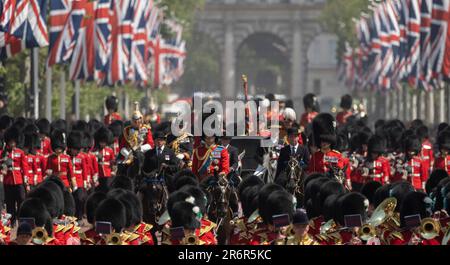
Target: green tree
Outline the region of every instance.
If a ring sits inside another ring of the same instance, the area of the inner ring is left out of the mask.
[[[339,60],[341,59],[343,54],[345,51],[345,42],[348,41],[352,45],[356,45],[356,38],[355,25],[352,18],[359,18],[362,11],[367,12],[368,10],[369,1],[365,0],[328,0],[322,13],[321,20],[325,28],[330,32],[332,32],[337,35],[338,39],[337,55]]]

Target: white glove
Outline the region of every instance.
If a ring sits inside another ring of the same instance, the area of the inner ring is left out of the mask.
[[[369,174],[369,169],[368,168],[364,168],[362,169],[363,173],[363,176],[368,176]]]
[[[29,177],[27,176],[25,176],[24,179],[25,184],[29,184]]]
[[[98,182],[98,175],[94,175],[93,178],[93,182],[96,183]]]
[[[38,176],[36,175],[34,175],[34,184],[37,185],[38,183],[37,184],[38,180]]]
[[[126,148],[122,148],[120,152],[120,154],[121,154],[126,158],[124,159],[128,158],[129,154],[130,156],[130,150],[129,152]]]
[[[52,169],[48,169],[46,172],[46,173],[48,176],[52,175],[53,171]]]
[[[422,182],[422,189],[425,190],[426,184],[426,182]]]
[[[140,151],[144,153],[152,149],[152,147],[148,144],[144,144],[146,145],[142,145],[140,148]]]
[[[86,180],[85,180],[84,179],[83,184],[84,188],[87,189],[87,185],[88,187],[87,182]]]
[[[179,154],[176,156],[179,160],[183,160],[185,156],[183,155],[185,154]]]
[[[75,186],[74,187],[72,192],[75,192],[78,188],[79,187]]]

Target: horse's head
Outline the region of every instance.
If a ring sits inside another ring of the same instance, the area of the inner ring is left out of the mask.
[[[164,211],[166,207],[166,204],[168,195],[165,183],[165,178],[161,175],[159,175],[157,171],[153,171],[149,173],[144,173],[139,180],[138,189],[137,189],[143,204],[143,213],[144,221],[149,223],[156,224],[157,220]]]

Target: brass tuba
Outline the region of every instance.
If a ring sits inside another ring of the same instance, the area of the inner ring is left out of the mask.
[[[376,230],[374,226],[370,224],[365,224],[359,229],[358,234],[358,235],[362,240],[366,241],[373,237],[374,237],[378,234],[376,234]]]
[[[440,223],[436,220],[432,218],[425,218],[421,221],[420,230],[420,234],[422,238],[427,239],[427,240],[432,239],[438,236],[441,230]]]
[[[122,245],[122,239],[120,234],[118,233],[113,233],[109,235],[108,236],[106,240],[106,244],[109,245]]]
[[[49,237],[47,232],[45,228],[43,227],[36,227],[36,228],[32,230],[32,241],[33,243],[38,245],[42,245],[46,243]]]

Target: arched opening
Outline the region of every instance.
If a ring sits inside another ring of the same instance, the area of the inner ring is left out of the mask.
[[[279,94],[288,94],[290,83],[290,69],[289,52],[287,46],[283,40],[274,34],[268,33],[255,33],[246,38],[239,46],[237,50],[236,67],[236,84],[241,84],[240,78],[242,74],[248,75],[250,94],[255,95],[270,93]],[[242,92],[237,93],[242,95]]]
[[[216,42],[207,34],[198,31],[194,31],[190,39],[187,43],[187,56],[184,67],[185,71],[182,77],[176,85],[181,96],[191,96],[193,92],[197,92],[201,91],[206,92],[215,92],[220,90],[221,84],[221,59],[220,49]]]

